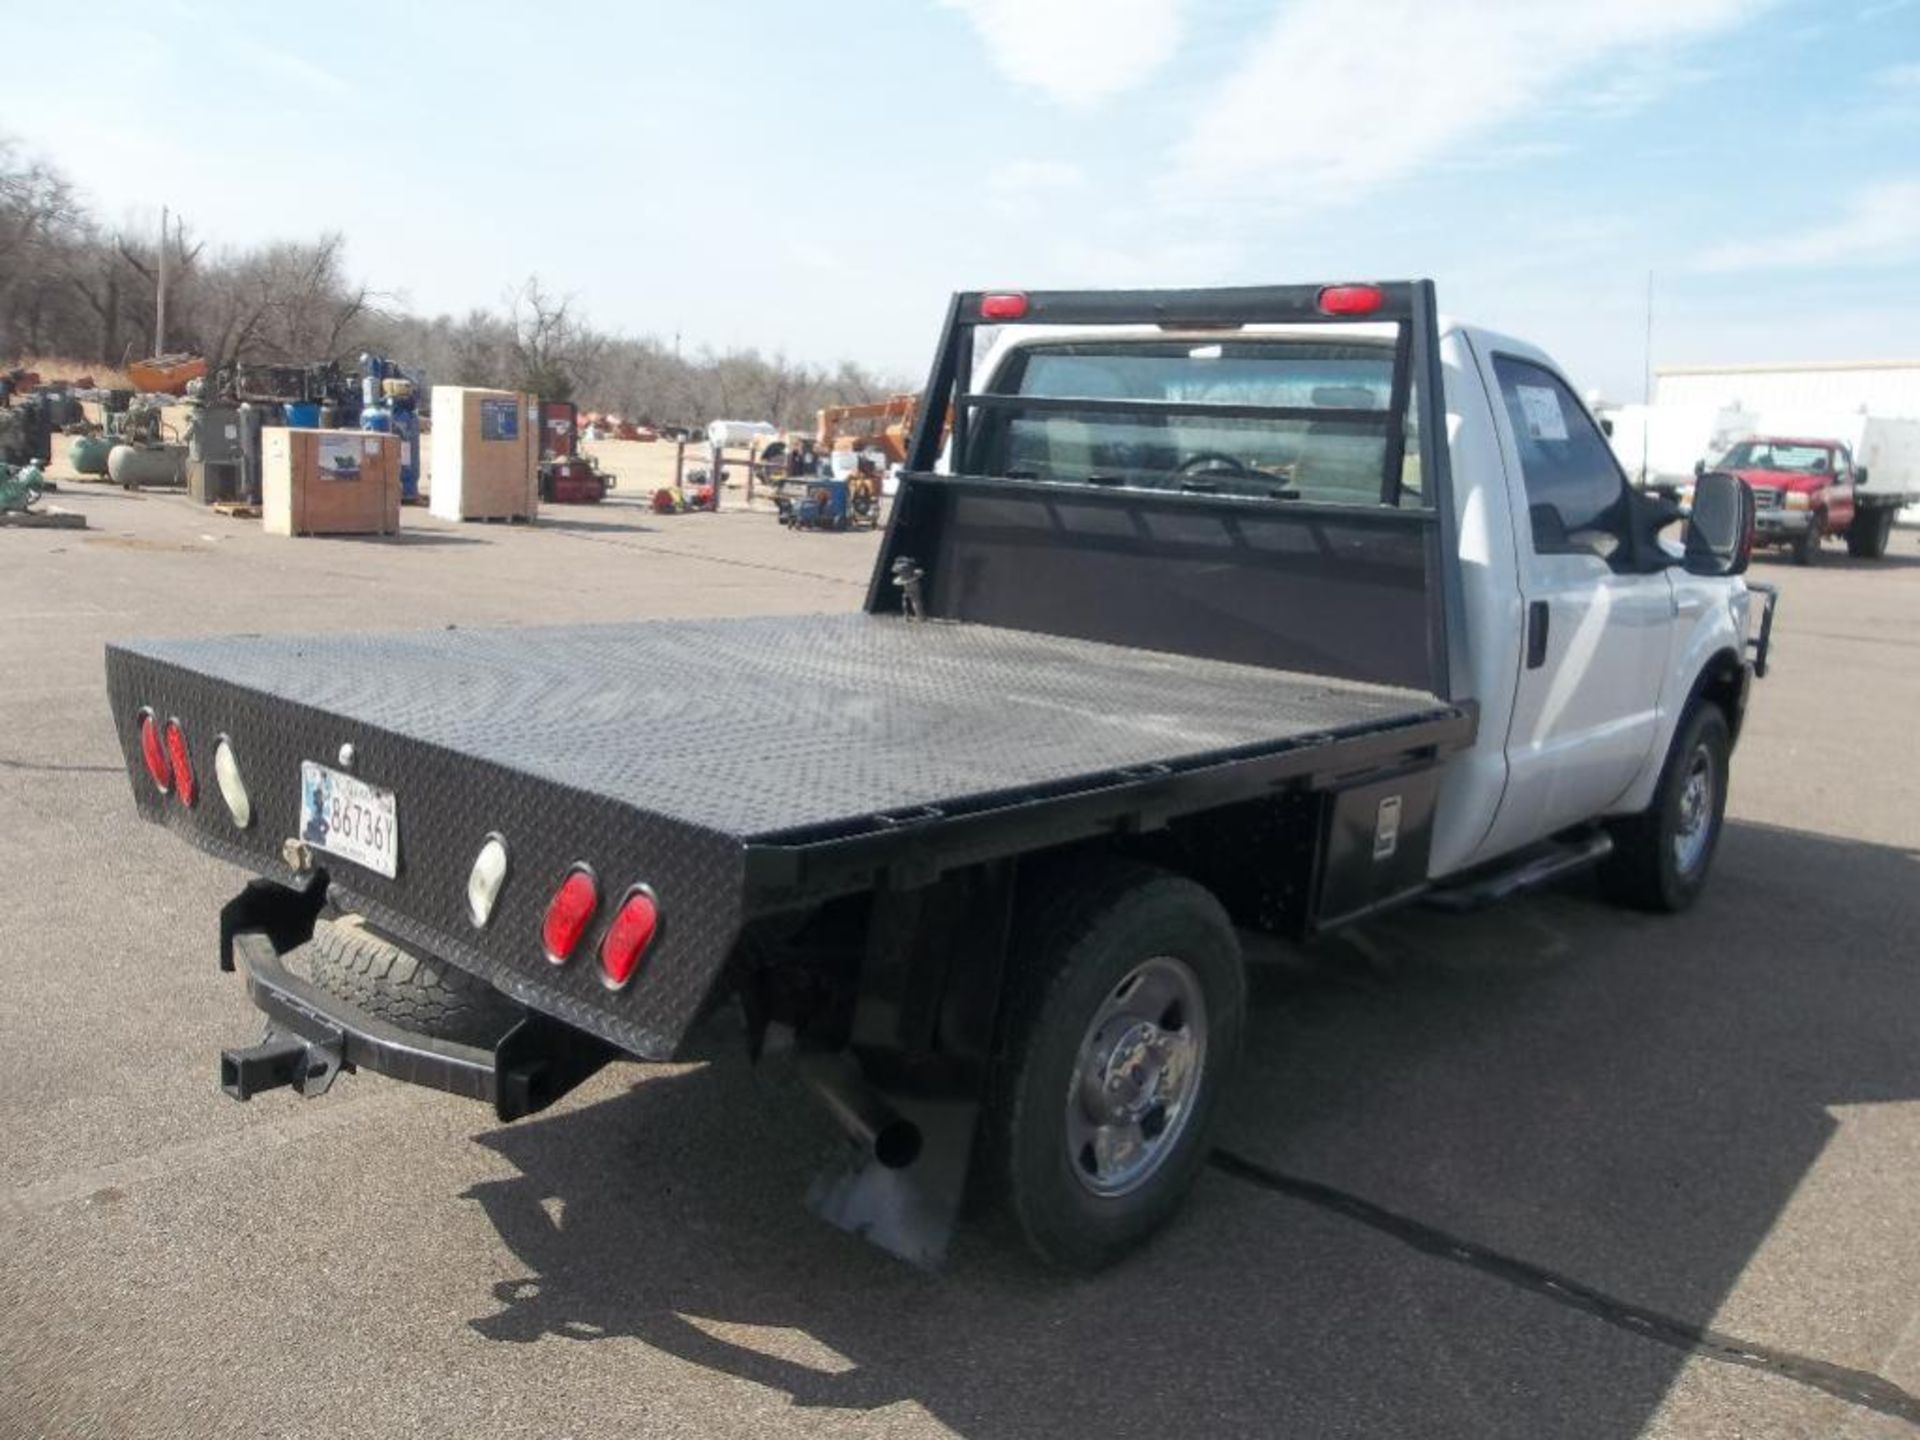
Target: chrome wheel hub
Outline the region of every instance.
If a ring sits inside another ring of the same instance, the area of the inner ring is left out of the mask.
[[[1704,860],[1711,837],[1714,811],[1714,771],[1710,753],[1703,747],[1695,750],[1690,758],[1679,802],[1679,810],[1672,841],[1675,869],[1682,875],[1691,875]]]
[[[1206,1016],[1198,978],[1182,960],[1158,956],[1133,969],[1110,993],[1090,1023],[1082,1042],[1067,1102],[1066,1142],[1073,1171],[1084,1186],[1098,1196],[1119,1196],[1140,1187],[1161,1167],[1184,1131],[1200,1088],[1206,1050]]]

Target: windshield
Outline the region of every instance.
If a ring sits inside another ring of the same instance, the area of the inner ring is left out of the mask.
[[[991,393],[1055,400],[1284,407],[1329,412],[1327,418],[1225,415],[1064,405],[1027,411],[1017,405],[983,411],[965,457],[968,472],[1020,479],[1380,506],[1395,358],[1392,343],[1260,338],[1083,341],[1032,345],[1015,352],[996,377]],[[1411,412],[1399,503],[1422,505]],[[1353,416],[1354,411],[1377,413],[1378,419]]]
[[[1831,453],[1826,447],[1756,439],[1741,442],[1730,449],[1716,468],[1733,470],[1756,469],[1806,474],[1828,474],[1833,470]]]

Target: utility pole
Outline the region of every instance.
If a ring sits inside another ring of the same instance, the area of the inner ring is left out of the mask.
[[[160,244],[157,268],[156,291],[156,318],[154,352],[156,357],[165,353],[167,262],[167,247],[169,211],[163,204],[160,228]]]

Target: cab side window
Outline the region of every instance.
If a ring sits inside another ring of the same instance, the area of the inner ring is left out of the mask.
[[[1625,480],[1605,439],[1560,378],[1538,365],[1509,356],[1495,355],[1493,365],[1515,439],[1527,500],[1536,554],[1589,554],[1618,565],[1630,560],[1629,502]]]

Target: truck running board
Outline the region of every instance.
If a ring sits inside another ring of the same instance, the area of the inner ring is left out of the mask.
[[[1452,913],[1468,913],[1545,886],[1596,866],[1613,853],[1612,836],[1600,829],[1575,838],[1553,841],[1528,849],[1490,871],[1475,872],[1460,882],[1430,891],[1423,899],[1429,907]]]

